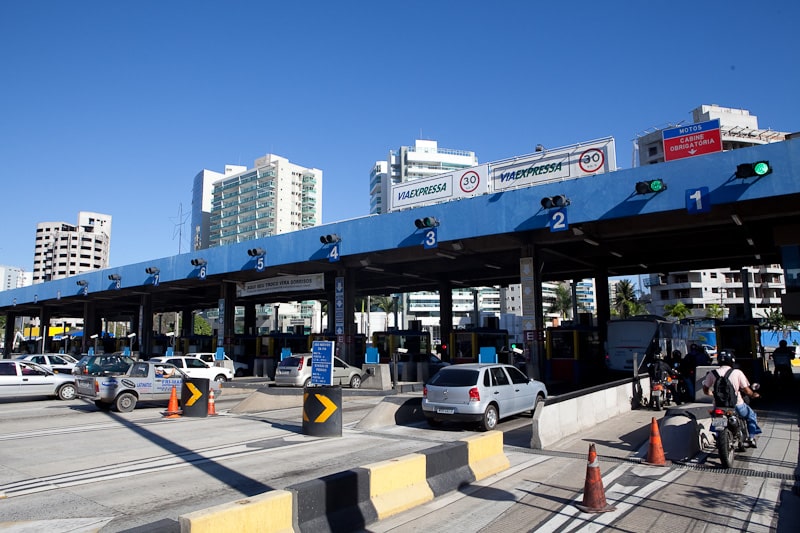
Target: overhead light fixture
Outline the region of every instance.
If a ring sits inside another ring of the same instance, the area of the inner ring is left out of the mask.
[[[755,246],[754,240],[753,239],[748,237],[746,240],[747,244],[751,246]]]
[[[413,273],[407,272],[403,272],[402,275],[406,277],[413,278],[419,278],[420,276],[420,275]]]
[[[755,254],[755,259],[760,261],[761,259],[761,255],[759,254]]]
[[[463,250],[464,247],[462,242],[460,241],[454,241],[452,244],[453,251],[454,250],[459,251]]]
[[[649,267],[645,264],[639,264],[639,265],[642,269],[646,269]]]
[[[456,259],[457,256],[455,255],[444,252],[437,251],[436,254],[438,256],[449,259]]]
[[[732,213],[731,218],[736,225],[738,226],[742,226],[742,221],[737,214],[733,214]]]
[[[614,251],[610,251],[609,253],[613,256],[618,257],[616,258],[621,258],[623,257],[621,253]]]
[[[380,267],[372,266],[368,266],[370,265],[366,266],[365,265],[364,270],[366,270],[376,272],[384,272],[384,269]]]
[[[370,265],[371,262],[369,258],[366,258],[359,260],[359,264],[360,263],[362,267],[366,267],[366,266]]]
[[[145,272],[148,274],[155,275],[160,273],[160,269],[156,267],[151,267],[153,266],[145,268]]]
[[[584,242],[593,246],[599,246],[599,243],[596,241],[589,238],[583,238]]]
[[[487,268],[499,270],[503,268],[502,267],[497,265],[491,264],[485,264],[484,266]]]
[[[573,227],[572,230],[573,234],[576,236],[580,236],[584,235],[584,231],[577,227]]]
[[[136,337],[136,333],[134,332],[135,333],[131,333],[127,335],[127,338],[132,338]]]

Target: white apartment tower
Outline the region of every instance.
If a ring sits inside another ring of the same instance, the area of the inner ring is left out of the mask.
[[[33,284],[69,277],[91,270],[107,268],[109,264],[112,216],[90,212],[79,212],[77,225],[61,222],[44,222],[37,224],[32,279]]]
[[[723,268],[715,269],[651,274],[643,283],[651,289],[652,305],[649,309],[656,314],[664,314],[665,306],[681,302],[691,310],[694,317],[705,317],[710,306],[720,306],[724,317],[740,315],[745,301],[750,301],[751,315],[755,318],[763,317],[765,312],[772,308],[781,308],[781,293],[786,290],[783,270],[780,265],[749,266],[743,271]],[[723,151],[730,150],[785,140],[788,134],[767,129],[759,129],[757,117],[747,110],[727,108],[716,105],[702,105],[692,111],[693,123],[719,119]],[[662,136],[663,128],[636,138],[639,165],[664,163]],[[747,284],[743,283],[742,272],[746,272]],[[749,299],[745,299],[745,285],[747,285]]]
[[[322,170],[295,165],[285,158],[272,154],[267,155],[255,161],[253,168],[231,165],[226,166],[223,174],[203,169],[194,179],[192,207],[192,228],[193,250],[242,242],[320,225],[322,215]]]
[[[445,173],[450,171],[472,167],[478,165],[478,159],[474,152],[470,151],[439,148],[437,141],[429,140],[416,140],[414,146],[402,146],[396,151],[390,151],[386,161],[376,161],[370,173],[370,214],[387,213],[390,209],[390,197],[392,186],[416,179],[429,177]]]
[[[22,268],[0,265],[0,291],[5,290],[9,290],[23,287],[31,284],[31,274],[25,272]]]

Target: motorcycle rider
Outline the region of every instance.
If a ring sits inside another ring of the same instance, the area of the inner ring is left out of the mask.
[[[752,390],[748,379],[742,371],[734,368],[728,379],[736,391],[736,404],[735,408],[738,414],[747,421],[749,437],[747,444],[755,449],[756,443],[755,436],[763,432],[757,423],[757,416],[755,412],[743,399],[742,393],[750,398],[756,398],[761,397],[759,393]],[[720,376],[724,376],[729,369],[733,368],[735,360],[732,354],[726,351],[721,351],[718,355],[719,368],[717,371]],[[706,395],[713,396],[713,390],[714,384],[717,378],[714,370],[707,373],[703,383],[703,391]]]
[[[648,370],[651,382],[651,386],[655,383],[663,383],[665,387],[668,387],[673,399],[679,404],[679,399],[677,395],[677,391],[673,385],[667,385],[667,377],[673,374],[674,370],[670,366],[665,360],[664,354],[660,350],[654,354],[654,362],[649,365]]]
[[[783,375],[792,376],[791,362],[795,357],[795,355],[787,345],[787,340],[781,340],[778,347],[773,352],[771,356],[774,363],[774,374],[776,377],[781,375],[782,372],[788,373]]]

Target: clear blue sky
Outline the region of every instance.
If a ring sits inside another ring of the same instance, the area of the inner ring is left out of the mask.
[[[221,172],[227,163],[252,166],[253,160],[270,152],[324,172],[323,223],[369,214],[368,178],[373,162],[420,137],[439,141],[439,147],[474,150],[482,163],[531,152],[536,144],[557,147],[607,136],[616,138],[618,166],[631,167],[632,138],[646,129],[680,121],[691,122],[691,109],[706,103],[751,110],[765,129],[800,131],[800,74],[796,25],[800,17],[800,3],[792,1],[552,2],[514,1],[228,1],[73,1],[4,0],[0,5],[0,169],[2,184],[0,264],[32,269],[36,223],[46,221],[76,223],[79,210],[113,215],[111,266],[145,261],[189,251],[188,221],[181,239],[177,228],[190,214],[192,178],[203,168]]]

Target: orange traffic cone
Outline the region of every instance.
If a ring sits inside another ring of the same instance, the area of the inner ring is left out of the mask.
[[[655,417],[653,417],[651,423],[651,428],[648,453],[645,462],[643,463],[654,466],[666,466],[666,462],[659,430]]]
[[[165,413],[165,418],[180,418],[181,414],[178,404],[176,386],[173,385],[167,409]]]
[[[207,415],[210,416],[215,416],[217,415],[215,407],[215,397],[213,389],[212,388],[209,392],[208,403],[208,408]]]
[[[590,446],[584,491],[583,503],[575,505],[582,511],[588,513],[596,513],[607,512],[616,510],[616,508],[607,504],[595,449],[595,445],[593,442]]]

